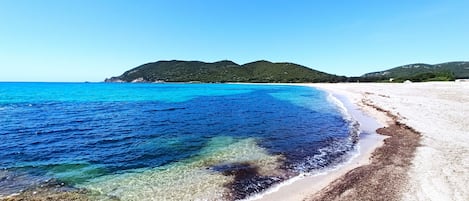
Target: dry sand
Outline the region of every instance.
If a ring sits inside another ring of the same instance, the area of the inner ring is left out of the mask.
[[[277,191],[264,196],[263,200],[414,200],[469,200],[469,87],[469,83],[441,82],[397,84],[371,83],[323,84],[307,84],[307,86],[317,87],[328,91],[346,96],[353,103],[387,127],[379,130],[380,134],[392,136],[384,141],[384,145],[371,154],[371,164],[366,164],[349,171],[356,163],[352,163],[342,169],[321,177],[303,179],[281,188]],[[369,154],[365,153],[358,158],[369,157]]]

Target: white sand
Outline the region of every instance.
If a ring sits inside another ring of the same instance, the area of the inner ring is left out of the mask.
[[[362,100],[389,111],[399,117],[399,121],[413,128],[422,134],[421,146],[417,148],[416,154],[409,175],[409,185],[404,187],[405,192],[401,200],[433,200],[437,201],[444,200],[469,200],[469,83],[441,82],[431,82],[427,83],[394,84],[374,83],[321,84],[305,84],[308,86],[317,87],[345,96],[364,111],[375,118],[383,125],[388,119],[386,115],[362,104]],[[265,195],[263,200],[301,200],[309,194],[313,194],[333,180],[357,165],[356,161],[339,170],[324,176],[326,178],[306,178],[281,188],[276,192]],[[360,158],[358,165],[363,165],[363,157],[369,157],[369,152],[365,152]]]

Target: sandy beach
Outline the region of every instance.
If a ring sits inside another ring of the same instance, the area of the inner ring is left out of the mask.
[[[378,141],[361,151],[361,155],[341,168],[324,175],[302,178],[263,196],[260,200],[469,200],[469,191],[466,187],[469,183],[469,121],[466,116],[469,112],[469,83],[441,82],[430,82],[426,83],[395,84],[375,83],[319,84],[306,84],[306,86],[319,88],[345,97],[362,111],[373,118],[385,127],[377,130],[380,134],[388,136],[382,144]]]

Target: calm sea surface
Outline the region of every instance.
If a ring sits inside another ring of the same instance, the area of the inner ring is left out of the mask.
[[[70,189],[85,189],[91,199],[150,200],[222,200],[241,199],[260,192],[271,186],[302,173],[315,173],[343,162],[355,148],[351,136],[351,123],[332,102],[327,93],[307,87],[295,86],[228,84],[118,84],[96,83],[0,83],[0,195],[8,195],[52,180],[62,182]]]

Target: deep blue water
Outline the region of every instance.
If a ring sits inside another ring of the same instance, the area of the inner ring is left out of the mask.
[[[350,124],[342,115],[337,107],[327,100],[328,94],[308,87],[294,86],[263,85],[205,84],[116,84],[94,83],[0,83],[0,155],[0,168],[12,175],[26,175],[30,178],[48,179],[55,178],[72,186],[86,183],[107,175],[117,175],[129,172],[142,171],[192,160],[205,154],[204,150],[214,139],[225,137],[234,143],[246,139],[254,139],[257,145],[272,156],[281,156],[279,168],[292,174],[315,171],[342,160],[345,154],[354,147],[350,139]],[[0,180],[0,189],[27,188],[23,183],[10,178]],[[20,188],[13,183],[21,183]]]

